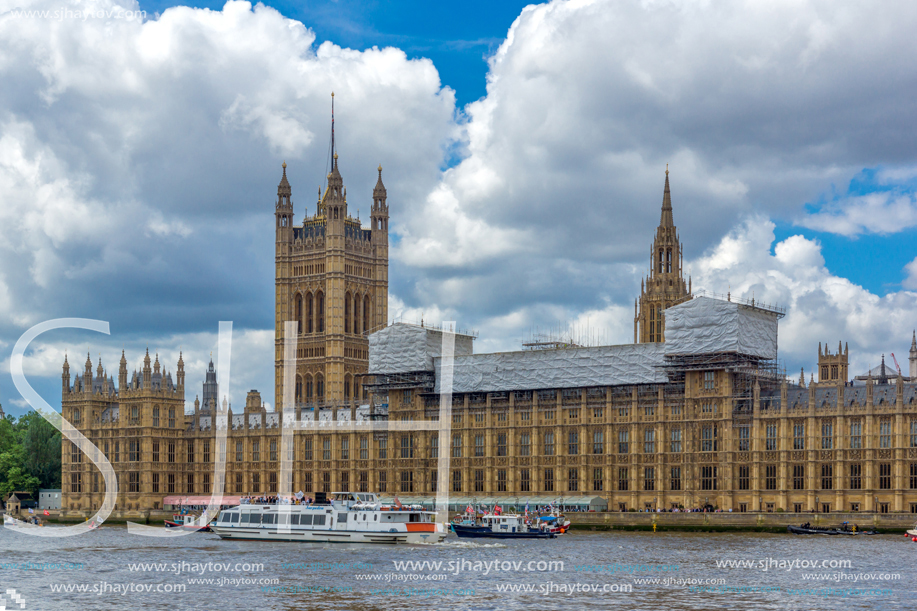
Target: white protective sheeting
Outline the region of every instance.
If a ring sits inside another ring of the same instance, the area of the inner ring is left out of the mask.
[[[484,392],[640,384],[663,383],[668,380],[661,368],[664,348],[662,344],[646,343],[626,345],[548,350],[539,350],[458,356],[454,358],[453,393]],[[435,358],[435,392],[440,393],[442,358]]]
[[[723,353],[734,353],[774,360],[777,356],[777,315],[773,313],[734,302],[707,297],[698,297],[665,310],[665,355],[676,355]]]
[[[442,353],[443,331],[402,323],[396,323],[369,336],[369,374],[391,374],[424,371],[433,371],[433,359]],[[473,337],[468,335],[455,334],[455,355],[473,355]]]

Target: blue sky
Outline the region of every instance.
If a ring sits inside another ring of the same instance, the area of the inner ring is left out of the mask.
[[[433,60],[443,84],[454,89],[460,107],[485,95],[487,66],[485,61],[503,41],[512,22],[529,2],[470,0],[466,2],[429,2],[425,1],[365,2],[340,0],[315,2],[264,2],[286,16],[304,22],[315,32],[319,43],[327,40],[339,45],[361,50],[371,47],[395,46],[405,51],[410,58],[424,57]],[[140,2],[140,7],[150,13],[161,12],[167,8],[183,4],[172,2]],[[183,5],[221,10],[223,2],[190,2]]]
[[[25,370],[48,400],[58,399],[63,353],[79,369],[88,351],[111,371],[125,348],[131,368],[138,367],[147,346],[171,367],[183,349],[191,387],[198,388],[221,319],[234,321],[233,393],[258,388],[272,402],[273,272],[273,204],[282,161],[287,161],[297,222],[311,211],[326,166],[330,91],[335,90],[338,147],[351,213],[365,215],[380,162],[391,208],[390,318],[457,321],[480,332],[477,351],[513,350],[532,328],[597,329],[610,344],[632,341],[633,307],[659,215],[665,166],[669,163],[674,210],[694,288],[759,297],[788,307],[779,342],[786,371],[812,370],[818,342],[849,341],[854,372],[875,364],[883,353],[905,354],[917,317],[917,141],[917,67],[913,63],[917,6],[879,13],[856,3],[805,0],[790,6],[756,2],[641,2],[637,0],[525,3],[316,2],[251,5],[139,3],[147,19],[45,20],[13,16],[12,8],[56,9],[56,0],[0,0],[0,142],[0,222],[7,232],[0,249],[0,398],[8,412],[24,408],[9,380],[8,359],[14,341],[33,324],[52,318],[78,316],[111,321],[111,338],[62,331],[38,339]],[[112,9],[115,0],[75,0],[85,10]]]

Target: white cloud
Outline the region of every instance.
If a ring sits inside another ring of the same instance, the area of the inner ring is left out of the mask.
[[[796,235],[774,244],[773,223],[761,217],[748,218],[704,256],[690,262],[695,288],[747,298],[785,307],[787,315],[780,323],[780,353],[792,374],[801,364],[810,372],[817,361],[817,344],[822,342],[834,347],[838,341],[850,342],[852,374],[858,374],[877,363],[881,353],[906,354],[910,343],[910,330],[917,325],[917,292],[901,291],[881,297],[843,278],[832,274],[827,268],[818,242]]]
[[[912,193],[877,192],[866,195],[839,199],[822,208],[817,212],[801,217],[797,224],[813,229],[848,236],[854,236],[867,233],[892,234],[914,228],[917,224],[917,200]]]
[[[903,267],[906,273],[906,277],[902,284],[903,289],[917,290],[917,258],[916,258]]]
[[[120,333],[162,344],[230,318],[251,331],[251,353],[239,377],[266,391],[274,375],[268,329],[272,324],[271,257],[273,196],[281,160],[287,160],[298,221],[322,181],[327,167],[330,91],[335,90],[337,144],[351,208],[367,216],[376,165],[383,163],[392,219],[391,317],[456,320],[481,331],[480,350],[514,348],[532,326],[604,327],[612,343],[632,338],[631,306],[659,215],[664,165],[670,163],[675,217],[686,247],[686,267],[711,288],[749,293],[790,307],[781,338],[788,358],[811,359],[811,343],[844,333],[862,354],[872,354],[908,325],[914,294],[905,291],[880,297],[828,272],[818,244],[797,235],[774,246],[770,218],[795,219],[802,225],[847,235],[886,233],[917,225],[914,200],[894,188],[915,176],[917,99],[913,94],[916,5],[883,12],[859,3],[714,0],[688,3],[598,0],[555,2],[525,8],[490,61],[487,96],[456,113],[453,91],[442,86],[434,64],[394,48],[345,49],[328,42],[316,47],[312,30],[266,6],[230,1],[219,12],[178,6],[146,20],[43,20],[12,17],[9,8],[58,9],[54,0],[0,0],[0,221],[10,234],[0,249],[0,330],[13,338],[30,320],[82,313],[111,321]],[[878,167],[892,195],[840,197],[810,216],[801,207],[844,185],[866,167]],[[112,9],[113,0],[80,0],[82,9]],[[444,151],[463,154],[460,163],[443,171]]]

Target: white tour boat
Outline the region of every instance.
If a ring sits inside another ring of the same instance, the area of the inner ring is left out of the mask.
[[[222,511],[217,521],[211,523],[211,529],[223,539],[316,542],[381,543],[439,543],[449,534],[442,523],[436,523],[436,512],[423,510],[421,506],[382,505],[374,493],[333,493],[337,500],[325,501],[320,492],[314,504],[244,504]]]

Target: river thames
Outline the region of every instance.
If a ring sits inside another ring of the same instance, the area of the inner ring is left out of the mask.
[[[579,609],[586,608],[705,610],[713,609],[798,610],[914,609],[917,605],[917,544],[902,536],[802,536],[749,533],[615,533],[573,532],[554,540],[472,541],[450,538],[438,545],[391,546],[223,541],[211,533],[195,533],[181,538],[153,539],[130,535],[124,526],[108,525],[97,531],[64,539],[29,537],[3,529],[0,533],[2,589],[6,609],[45,610],[145,609],[228,609],[289,610],[306,608],[331,609]],[[20,604],[10,599],[10,589],[21,598]]]

